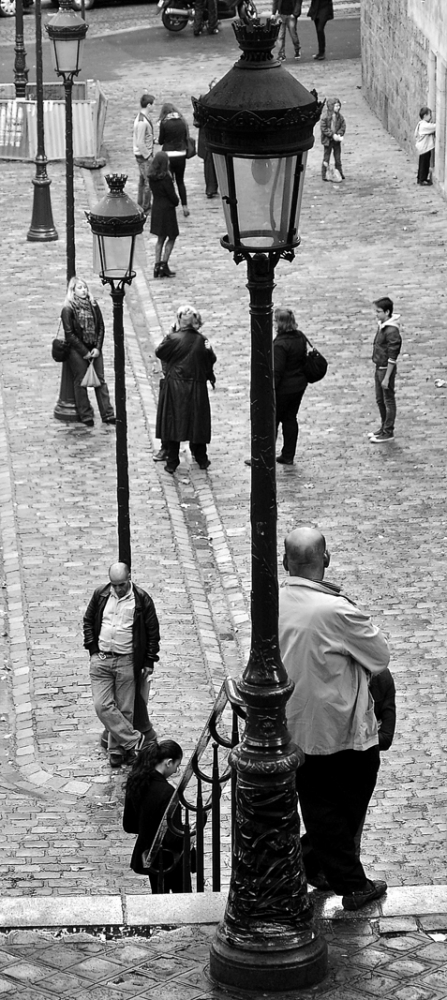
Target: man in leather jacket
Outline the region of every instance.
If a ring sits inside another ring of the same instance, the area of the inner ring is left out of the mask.
[[[143,745],[155,739],[156,735],[147,714],[148,679],[152,675],[159,648],[159,625],[153,601],[147,593],[132,582],[128,565],[119,562],[111,565],[109,571],[109,583],[95,590],[84,615],[84,645],[90,654],[90,674],[95,711],[108,732],[109,761],[113,768],[132,762]]]

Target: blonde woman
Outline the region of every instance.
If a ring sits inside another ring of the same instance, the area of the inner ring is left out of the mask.
[[[100,307],[89,291],[87,283],[83,279],[72,277],[69,283],[66,297],[61,313],[61,317],[66,340],[71,348],[68,361],[73,376],[75,404],[81,422],[88,427],[94,427],[94,412],[89,399],[88,392],[81,384],[91,360],[101,384],[95,390],[98,406],[103,424],[115,424],[116,420],[104,376],[102,349],[104,337],[104,323]]]

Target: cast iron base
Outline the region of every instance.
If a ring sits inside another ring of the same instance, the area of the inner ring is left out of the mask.
[[[60,421],[71,422],[79,422],[79,417],[74,402],[70,402],[59,398],[54,410],[54,417]]]
[[[254,941],[247,941],[243,948],[229,944],[220,924],[210,950],[210,975],[215,982],[223,986],[261,992],[280,992],[308,988],[322,981],[326,975],[328,962],[326,942],[320,937],[315,937],[301,946],[280,949],[280,943],[276,942],[276,950],[270,950],[268,940],[258,944]]]

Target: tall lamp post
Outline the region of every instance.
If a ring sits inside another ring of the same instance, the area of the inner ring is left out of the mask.
[[[143,230],[147,215],[123,191],[128,176],[114,174],[105,176],[109,191],[87,216],[94,238],[94,269],[98,271],[103,284],[110,285],[113,304],[114,365],[115,371],[116,447],[118,527],[119,560],[131,567],[131,555],[127,431],[123,305],[126,285],[130,285],[135,275],[133,268],[136,238]]]
[[[41,0],[35,0],[35,35],[36,57],[36,101],[37,123],[37,146],[35,162],[36,172],[33,181],[34,188],[32,218],[30,228],[27,234],[27,240],[34,242],[54,241],[59,238],[53,222],[50,189],[51,182],[47,173],[47,161],[44,142],[43,74],[41,11]]]
[[[71,7],[71,0],[60,0],[60,8],[56,15],[52,17],[46,27],[47,34],[52,44],[53,62],[57,75],[63,77],[65,94],[65,139],[66,161],[66,267],[67,285],[76,272],[75,241],[73,139],[72,98],[73,78],[80,73],[84,40],[89,26],[75,12]],[[55,418],[65,422],[77,422],[79,418],[75,404],[72,372],[67,362],[63,362],[59,395],[54,412]]]
[[[280,657],[278,637],[278,599],[276,523],[275,405],[272,350],[272,298],[275,266],[281,257],[291,262],[299,242],[298,228],[307,152],[314,144],[313,129],[322,112],[315,93],[309,93],[271,54],[280,28],[273,22],[256,20],[247,25],[237,22],[232,25],[243,54],[231,70],[203,97],[193,101],[196,125],[202,127],[217,170],[227,231],[220,244],[232,253],[236,262],[247,261],[251,322],[251,519],[252,536],[251,649],[248,664],[237,686],[246,708],[246,728],[241,744],[232,753],[229,759],[236,772],[236,815],[231,882],[225,916],[211,946],[210,969],[213,979],[225,986],[262,991],[283,991],[311,986],[323,979],[327,966],[327,944],[312,931],[312,912],[301,861],[295,775],[303,754],[290,741],[284,708],[293,688]]]
[[[73,79],[80,73],[83,46],[88,27],[87,23],[71,8],[71,0],[60,0],[60,9],[45,27],[52,45],[54,67],[58,76],[62,76],[64,81],[66,118],[65,127],[66,169],[66,241],[67,263],[67,284],[76,273],[75,258],[74,184],[73,159],[73,134],[72,97]]]
[[[26,66],[26,52],[24,44],[24,29],[23,0],[16,0],[15,23],[15,50],[14,73],[15,94],[17,99],[26,97],[26,88],[28,76],[28,70]]]

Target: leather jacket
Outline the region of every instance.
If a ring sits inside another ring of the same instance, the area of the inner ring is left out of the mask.
[[[160,638],[158,619],[153,601],[147,593],[133,583],[133,587],[135,599],[135,608],[133,626],[133,659],[134,673],[137,677],[143,668],[148,668],[153,673],[154,661],[158,661],[159,642]],[[95,590],[87,608],[83,619],[84,647],[89,650],[90,656],[99,652],[99,639],[104,609],[111,591],[111,584],[109,583]]]

